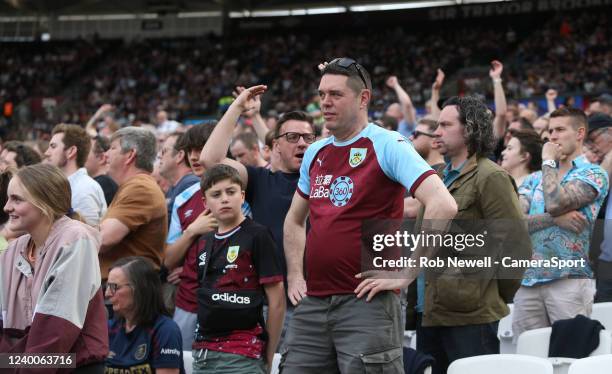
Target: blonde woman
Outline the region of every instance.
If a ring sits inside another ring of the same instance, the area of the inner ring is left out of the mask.
[[[29,353],[74,353],[76,366],[74,373],[104,373],[104,360],[108,353],[108,333],[102,292],[98,254],[100,234],[93,228],[72,218],[70,183],[59,169],[52,165],[38,164],[25,167],[16,172],[8,185],[8,200],[3,210],[9,215],[8,228],[13,231],[22,231],[26,233],[10,244],[6,251],[0,254],[0,305],[2,312],[0,323],[0,352]]]

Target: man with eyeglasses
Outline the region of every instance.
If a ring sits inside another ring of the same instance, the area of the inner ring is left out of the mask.
[[[253,220],[269,228],[275,241],[283,269],[283,274],[287,275],[283,246],[283,223],[296,189],[299,177],[299,171],[305,151],[315,139],[312,117],[301,111],[295,111],[284,113],[278,120],[274,129],[273,153],[272,157],[278,156],[278,168],[274,171],[261,167],[246,166],[235,160],[226,157],[234,129],[240,116],[254,107],[257,101],[257,97],[265,92],[267,86],[259,85],[244,90],[239,94],[216,126],[209,139],[202,150],[200,161],[207,170],[220,162],[233,167],[238,171],[246,188],[246,200],[251,207]],[[289,320],[292,310],[287,310],[285,322]]]
[[[296,306],[287,336],[281,366],[282,373],[365,373],[369,372],[404,373],[402,354],[403,329],[401,325],[399,297],[395,291],[407,287],[416,274],[394,279],[379,279],[369,274],[361,274],[362,224],[369,219],[402,219],[404,195],[407,189],[425,206],[426,218],[444,221],[456,215],[456,204],[440,179],[424,160],[416,153],[409,141],[397,132],[386,130],[368,122],[368,107],[372,92],[369,74],[360,64],[349,58],[340,58],[320,66],[322,75],[318,90],[325,124],[333,136],[318,141],[307,150],[300,171],[300,181],[285,222],[284,233],[290,300]],[[310,229],[306,237],[306,220],[310,216]]]
[[[602,206],[597,220],[605,218],[603,228],[603,238],[601,237],[602,233],[599,225],[595,225],[595,230],[592,240],[591,251],[598,253],[600,248],[600,253],[597,260],[597,270],[596,274],[597,278],[595,302],[612,302],[612,204],[609,203],[609,196],[607,196]],[[588,124],[589,130],[588,137],[588,141],[596,155],[602,160],[600,166],[607,172],[609,176],[612,175],[612,132],[610,128],[612,125],[612,117],[603,113],[594,113],[588,119]]]

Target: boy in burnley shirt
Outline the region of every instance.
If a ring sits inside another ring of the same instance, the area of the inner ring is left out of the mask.
[[[201,183],[205,204],[218,222],[218,232],[207,234],[201,238],[198,259],[198,277],[200,286],[197,291],[198,303],[198,326],[193,351],[194,361],[193,365],[194,373],[267,373],[266,364],[271,364],[279,339],[284,319],[285,303],[282,268],[275,250],[275,244],[268,229],[243,216],[241,209],[245,194],[241,179],[236,169],[226,165],[217,165],[206,172]],[[268,321],[264,323],[263,310],[264,298],[268,300]]]

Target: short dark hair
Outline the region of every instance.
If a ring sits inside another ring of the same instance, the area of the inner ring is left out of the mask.
[[[159,271],[154,268],[152,261],[144,257],[134,256],[122,258],[118,260],[111,266],[110,270],[117,268],[121,268],[125,274],[131,287],[133,292],[134,324],[137,326],[153,326],[155,322],[160,315],[171,316],[164,303],[161,288],[161,281],[159,275]]]
[[[340,66],[340,63],[344,60],[353,60],[349,58],[345,57],[343,58],[338,58],[334,59],[321,70],[321,75],[329,74],[336,75],[343,75],[348,77],[347,84],[355,93],[359,93],[363,89],[372,89],[371,79],[369,74],[364,67],[354,60],[354,63],[347,67]]]
[[[535,130],[532,123],[526,118],[524,117],[520,117],[516,120],[511,122],[519,122],[521,131],[522,130]]]
[[[183,150],[187,154],[193,150],[201,150],[204,146],[211,134],[216,124],[216,121],[213,122],[200,124],[191,126],[184,134],[181,138],[177,140],[175,148],[179,150]]]
[[[62,141],[65,149],[75,146],[77,150],[76,155],[76,164],[79,169],[84,166],[90,151],[91,143],[90,138],[85,129],[79,125],[69,124],[62,124],[55,125],[51,135],[62,133],[64,135]]]
[[[11,141],[4,143],[3,148],[8,151],[16,154],[15,158],[15,162],[18,168],[25,166],[36,164],[41,162],[41,156],[31,147],[19,141]]]
[[[541,153],[544,142],[536,131],[532,129],[533,130],[522,130],[518,131],[514,130],[510,130],[511,136],[517,138],[520,144],[520,153],[527,153],[531,156],[529,164],[527,166],[530,172],[534,172],[541,169],[542,159]]]
[[[200,184],[202,193],[205,194],[205,192],[211,188],[216,184],[224,180],[230,180],[230,182],[238,184],[243,191],[244,189],[243,182],[237,170],[229,165],[221,164],[217,164],[211,168],[206,171],[202,177]]]
[[[456,106],[459,113],[458,117],[460,122],[465,128],[465,133],[464,135],[469,155],[486,156],[490,154],[495,148],[495,144],[492,127],[493,127],[492,119],[492,115],[490,111],[482,100],[474,96],[459,97],[455,96],[450,98],[443,104],[443,108],[450,106]]]
[[[391,116],[385,115],[383,115],[380,119],[376,121],[376,124],[380,125],[382,127],[393,131],[397,131],[398,127],[398,120],[395,118]]]
[[[584,127],[586,132],[588,133],[588,122],[586,114],[581,110],[576,108],[570,107],[564,107],[554,110],[550,115],[550,119],[554,118],[569,117],[572,119],[571,123],[572,127],[576,130],[581,127]]]
[[[303,111],[291,111],[282,114],[279,118],[276,124],[274,131],[274,138],[277,138],[281,133],[281,128],[284,123],[290,120],[302,121],[308,123],[313,131],[314,132],[313,118],[307,113]]]
[[[269,131],[266,133],[265,140],[265,145],[269,147],[271,149],[273,146],[273,142],[275,135],[275,131]]]
[[[183,132],[174,132],[170,134],[169,133],[168,138],[172,137],[176,137],[175,143],[174,143],[172,151],[172,156],[176,156],[177,152],[183,151],[184,153],[182,161],[188,167],[190,166],[188,154],[189,153],[180,147],[182,139],[185,135]]]
[[[251,132],[245,132],[236,136],[232,141],[231,145],[233,146],[237,141],[241,141],[247,149],[251,150],[255,149],[259,149],[259,145],[257,135]]]
[[[93,147],[93,151],[95,155],[99,155],[108,151],[110,147],[110,140],[106,137],[102,135],[97,135],[92,138],[94,140]]]

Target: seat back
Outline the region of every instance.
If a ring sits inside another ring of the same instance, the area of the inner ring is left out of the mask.
[[[183,361],[185,372],[187,374],[192,374],[193,372],[193,360],[192,351],[183,351]]]
[[[548,360],[536,357],[513,354],[501,354],[497,355],[491,355],[477,356],[456,360],[448,367],[448,374],[514,374],[518,373],[523,374],[553,374],[553,366]]]
[[[550,327],[544,328],[526,331],[519,336],[517,344],[517,354],[546,358],[548,357],[550,337],[553,328]],[[600,345],[589,355],[592,356],[604,355],[612,353],[612,337],[609,331],[603,329],[600,333]]]
[[[607,330],[612,330],[612,302],[607,302],[603,303],[594,303],[592,308],[592,312],[590,318],[594,320],[598,320]]]
[[[603,355],[595,356],[577,360],[572,363],[569,370],[568,374],[609,374],[612,370],[612,354]]]

